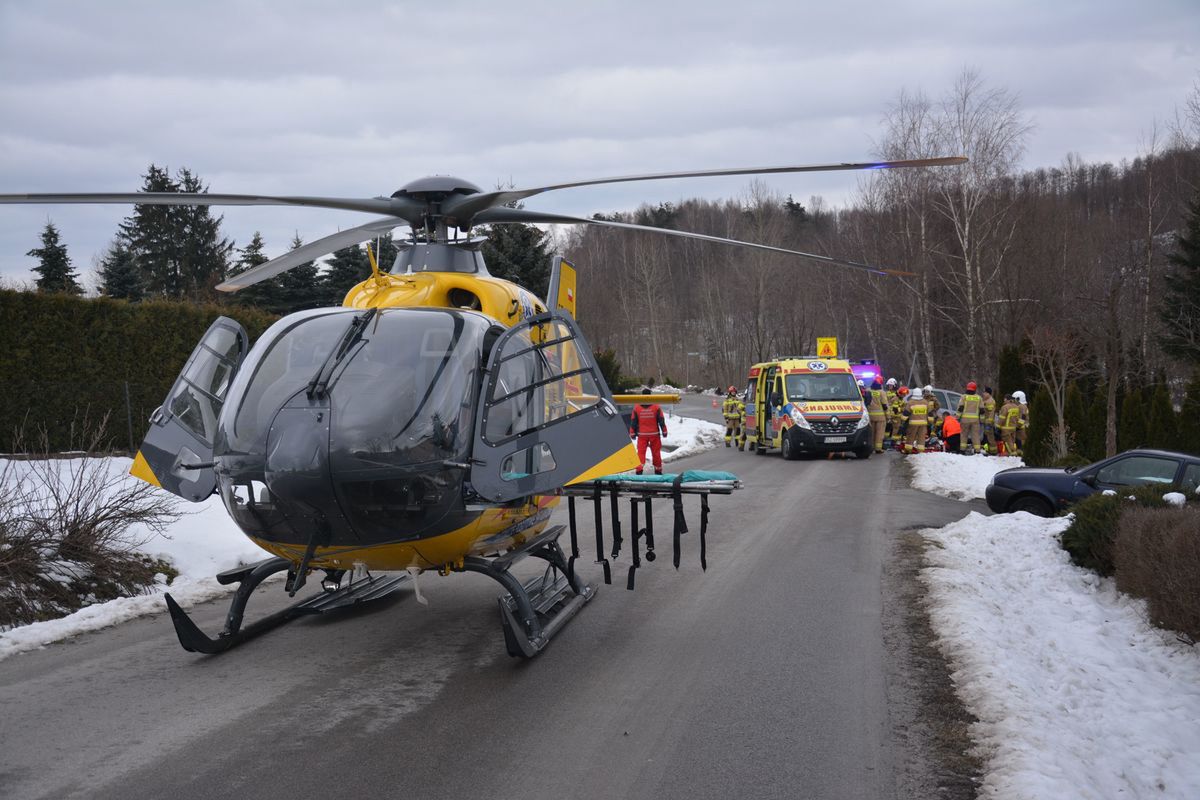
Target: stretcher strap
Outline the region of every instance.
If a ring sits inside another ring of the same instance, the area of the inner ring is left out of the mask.
[[[627,590],[633,590],[635,583],[635,574],[641,563],[639,540],[638,515],[638,499],[634,496],[630,501],[631,523],[631,545],[632,563],[628,571],[627,584]]]
[[[707,567],[706,558],[706,535],[709,510],[707,493],[701,493],[701,517],[700,540],[700,559],[702,570],[706,571]]]
[[[613,539],[611,556],[614,560],[619,557],[623,541],[622,536],[619,506],[619,493],[616,487],[612,486],[610,490],[610,501],[612,519]]]
[[[594,523],[596,550],[596,563],[603,565],[604,579],[605,584],[611,584],[611,570],[609,562],[604,556],[602,508],[602,490],[600,484],[596,483],[593,488]]]
[[[679,568],[681,557],[681,534],[687,532],[686,519],[684,515],[681,489],[682,475],[675,479],[672,490],[674,514],[673,535],[673,562],[675,569]]]

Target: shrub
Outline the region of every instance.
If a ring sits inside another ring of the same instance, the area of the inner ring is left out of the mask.
[[[1119,590],[1147,599],[1150,618],[1154,624],[1181,632],[1194,642],[1200,640],[1200,504],[1193,502],[1182,508],[1140,508],[1127,510],[1121,516],[1111,550]]]
[[[93,602],[138,594],[154,583],[157,572],[172,578],[177,574],[167,563],[150,559],[137,551],[139,532],[158,532],[178,517],[174,499],[156,488],[113,470],[110,461],[95,456],[95,445],[106,437],[102,424],[92,430],[85,457],[60,460],[49,456],[47,435],[43,433],[30,461],[0,461],[0,629],[65,615]]]
[[[1075,564],[1094,570],[1108,577],[1114,573],[1112,547],[1122,513],[1127,509],[1140,508],[1165,508],[1168,504],[1161,498],[1169,489],[1158,485],[1122,489],[1115,495],[1096,494],[1081,501],[1072,508],[1073,520],[1062,536],[1062,547],[1067,550]]]

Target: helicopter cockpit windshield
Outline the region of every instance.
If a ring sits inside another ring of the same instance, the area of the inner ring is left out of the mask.
[[[383,465],[410,464],[467,456],[472,404],[468,392],[479,369],[488,321],[480,317],[439,310],[394,309],[371,315],[345,310],[301,317],[278,331],[268,331],[238,377],[246,376],[244,385],[231,387],[231,400],[237,411],[225,426],[227,453],[264,453],[268,431],[278,411],[299,395],[327,394],[331,416],[330,456]],[[348,343],[346,332],[365,322]],[[347,350],[335,358],[334,349],[341,347]]]

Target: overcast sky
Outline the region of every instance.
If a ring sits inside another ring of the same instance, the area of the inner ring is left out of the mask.
[[[353,196],[386,195],[423,174],[456,174],[488,189],[510,181],[519,187],[637,172],[868,159],[881,133],[881,118],[902,89],[944,95],[964,68],[976,68],[988,85],[1013,91],[1032,124],[1023,166],[1054,166],[1070,151],[1089,161],[1130,159],[1144,149],[1153,125],[1164,127],[1200,79],[1200,0],[802,2],[474,2],[169,2],[0,0],[0,193],[137,190],[149,164],[192,169],[216,192]],[[104,250],[128,206],[0,206],[0,283],[32,281],[33,249],[48,218],[60,229],[74,263],[90,286],[94,256]],[[746,180],[707,179],[575,189],[534,197],[527,208],[584,215],[695,196],[726,198],[745,192]],[[369,218],[346,212],[223,208],[225,234],[242,246],[260,229],[272,255],[283,251],[296,231],[306,242]],[[836,206],[852,198],[857,178],[848,173],[769,177],[769,186],[804,202],[817,194]]]

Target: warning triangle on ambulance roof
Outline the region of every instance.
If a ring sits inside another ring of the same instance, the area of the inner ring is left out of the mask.
[[[822,358],[836,358],[836,345],[832,342],[828,340],[824,340],[819,342],[818,356]]]

